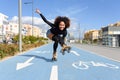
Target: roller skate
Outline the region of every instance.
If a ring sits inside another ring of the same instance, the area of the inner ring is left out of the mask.
[[[66,50],[69,54],[70,53],[71,47],[66,45],[63,45],[62,50],[61,48],[61,52],[64,56],[65,52]]]
[[[52,61],[57,61],[57,53],[55,51],[53,54]]]

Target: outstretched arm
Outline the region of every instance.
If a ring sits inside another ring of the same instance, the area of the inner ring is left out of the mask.
[[[36,13],[38,13],[41,17],[45,23],[46,23],[52,27],[54,27],[54,24],[48,21],[42,14],[39,9],[36,9]]]

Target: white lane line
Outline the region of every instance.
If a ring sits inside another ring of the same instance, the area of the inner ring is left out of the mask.
[[[42,50],[44,51],[33,51],[36,53],[50,53],[50,51],[46,51]]]
[[[58,66],[56,65],[54,66],[52,66],[51,75],[50,76],[50,80],[58,80]]]
[[[71,50],[70,52],[77,56],[80,56],[80,54],[79,54],[75,51]]]

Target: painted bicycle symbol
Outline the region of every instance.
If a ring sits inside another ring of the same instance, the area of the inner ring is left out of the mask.
[[[114,69],[119,69],[119,66],[117,66],[113,64],[106,63],[100,62],[88,61],[89,62],[82,61],[79,61],[75,62],[71,65],[77,69],[86,70],[84,69],[89,69],[90,66],[99,67],[104,67]]]

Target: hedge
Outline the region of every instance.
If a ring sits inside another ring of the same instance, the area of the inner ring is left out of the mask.
[[[16,37],[13,39],[15,43],[11,44],[0,44],[0,59],[2,59],[9,56],[13,56],[18,53],[19,53],[19,45],[16,43],[18,43],[18,39]],[[46,44],[44,43],[48,40],[45,38],[40,38],[42,37],[38,38],[40,37],[27,36],[23,38],[22,41],[23,41],[22,46],[22,51],[24,51],[28,50],[32,48],[38,47],[44,44]]]

